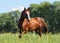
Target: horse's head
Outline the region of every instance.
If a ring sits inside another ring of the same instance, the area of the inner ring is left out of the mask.
[[[26,18],[29,22],[30,20],[30,14],[29,7],[27,10],[25,7],[21,14],[21,18],[25,19]]]

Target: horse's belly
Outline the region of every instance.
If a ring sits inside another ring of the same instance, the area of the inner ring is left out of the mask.
[[[36,30],[34,29],[38,28],[38,24],[36,23],[31,23],[30,28],[30,30]]]

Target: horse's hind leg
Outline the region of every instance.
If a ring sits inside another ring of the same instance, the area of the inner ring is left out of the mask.
[[[39,26],[36,31],[37,35],[38,33],[40,37],[42,34],[42,30]]]
[[[42,36],[42,30],[40,28],[39,33],[39,35]]]
[[[39,34],[39,30],[38,29],[40,28],[36,28],[35,33],[38,34]]]

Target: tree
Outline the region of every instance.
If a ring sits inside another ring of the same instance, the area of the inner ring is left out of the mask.
[[[21,14],[20,13],[19,11],[11,11],[13,12],[3,13],[0,15],[0,32],[16,32],[18,28],[17,27],[17,21],[19,17],[17,16]]]
[[[31,17],[40,17],[44,18],[49,27],[49,31],[54,32],[52,33],[57,32],[55,31],[59,29],[56,29],[60,27],[59,23],[60,21],[59,15],[60,17],[60,9],[59,11],[60,7],[60,2],[55,2],[52,4],[48,2],[43,2],[40,4],[32,4],[30,5]],[[58,5],[58,3],[59,3],[59,4]]]

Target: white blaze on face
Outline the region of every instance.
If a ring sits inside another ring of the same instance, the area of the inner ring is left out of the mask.
[[[30,12],[29,11],[26,12],[28,16],[29,21],[30,19]]]

